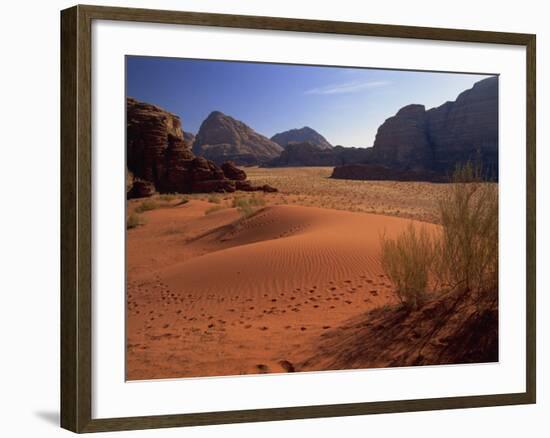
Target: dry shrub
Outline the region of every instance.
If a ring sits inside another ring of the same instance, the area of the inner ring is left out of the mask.
[[[383,269],[396,288],[398,296],[404,304],[415,308],[424,298],[430,286],[435,291],[458,289],[475,292],[480,297],[482,292],[496,291],[498,286],[498,185],[484,182],[479,167],[468,163],[457,167],[453,175],[452,182],[439,204],[439,213],[442,233],[432,237],[422,227],[419,231],[411,224],[404,233],[392,240],[381,237],[382,249],[381,259]]]
[[[167,202],[171,202],[177,199],[178,199],[179,195],[176,193],[164,193],[166,194],[162,194],[158,197],[160,201]]]
[[[457,167],[453,177],[454,184],[450,187],[446,195],[439,203],[439,211],[442,227],[442,235],[437,243],[436,254],[435,272],[441,282],[452,288],[458,288],[479,292],[486,290],[496,290],[498,282],[498,185],[483,182],[479,168],[474,167],[470,162],[462,166]]]
[[[386,274],[395,287],[399,298],[403,304],[415,308],[424,301],[433,264],[434,254],[434,245],[431,237],[425,227],[415,227],[411,222],[405,231],[397,239],[386,239],[385,235],[381,239],[382,254],[381,259],[382,266]]]
[[[153,200],[145,200],[139,205],[134,210],[138,213],[142,213],[146,211],[150,211],[159,208],[160,206],[158,203]]]

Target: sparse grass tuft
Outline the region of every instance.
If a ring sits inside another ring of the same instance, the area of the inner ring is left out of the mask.
[[[179,195],[175,193],[171,193],[169,194],[162,194],[158,197],[160,201],[167,202],[171,202],[177,199]]]
[[[142,213],[146,211],[150,211],[159,208],[160,206],[158,203],[153,200],[148,199],[144,201],[139,205],[135,208],[135,212],[138,213]]]
[[[221,202],[219,196],[213,194],[208,197],[208,202],[211,203],[219,204]]]
[[[254,214],[257,210],[265,205],[265,200],[261,197],[254,196],[250,197],[235,197],[233,200],[232,207],[236,208],[243,217],[248,217]]]
[[[131,213],[127,218],[126,227],[128,229],[132,229],[145,224],[145,220],[139,215],[135,213]]]

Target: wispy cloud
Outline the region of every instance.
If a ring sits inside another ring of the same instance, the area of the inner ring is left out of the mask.
[[[336,94],[355,93],[375,88],[386,86],[391,83],[388,81],[355,81],[351,82],[348,82],[336,84],[332,84],[325,86],[304,91],[304,94],[325,95]]]

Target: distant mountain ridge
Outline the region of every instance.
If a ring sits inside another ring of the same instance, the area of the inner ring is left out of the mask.
[[[498,76],[493,76],[478,82],[458,95],[456,100],[428,110],[423,105],[413,104],[404,106],[382,123],[378,129],[373,146],[369,148],[354,148],[332,145],[319,133],[308,126],[275,134],[270,140],[244,123],[219,111],[213,111],[202,123],[196,136],[183,131],[178,117],[153,105],[134,102],[132,108],[148,105],[148,111],[162,120],[162,127],[169,139],[168,154],[201,156],[219,165],[229,160],[240,166],[255,165],[271,167],[298,166],[333,166],[340,167],[332,177],[339,178],[370,179],[374,178],[391,179],[398,174],[402,179],[416,176],[438,180],[450,174],[457,163],[473,160],[482,163],[486,175],[493,179],[498,180]],[[143,149],[142,141],[152,142],[153,149],[161,147],[153,132],[147,132],[148,140],[133,133],[138,125],[132,125],[127,132],[135,138],[135,162],[130,161],[140,175],[142,165],[138,159]],[[157,173],[164,168],[156,166],[143,170],[147,180],[155,179]],[[347,172],[345,165],[364,165],[355,167]]]
[[[264,163],[280,155],[283,148],[278,144],[258,133],[244,123],[218,111],[213,111],[202,123],[193,143],[193,152],[197,155],[202,156],[218,164],[230,160],[239,165],[256,165]]]
[[[323,136],[313,129],[307,126],[297,129],[293,129],[276,134],[270,139],[284,148],[285,148],[292,143],[301,143],[308,142],[319,147],[321,149],[332,149],[333,147]]]
[[[335,146],[330,149],[322,149],[317,145],[306,141],[298,143],[289,143],[282,152],[280,156],[275,158],[264,165],[266,167],[289,167],[312,166],[338,166],[361,162],[365,160],[369,155],[369,150],[365,148],[357,148],[351,147]]]

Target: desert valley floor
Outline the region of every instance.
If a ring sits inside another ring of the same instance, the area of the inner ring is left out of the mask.
[[[127,379],[131,380],[323,370],[330,358],[316,361],[321,339],[336,335],[343,339],[351,321],[369,310],[397,305],[397,300],[390,283],[383,273],[379,261],[380,235],[392,237],[402,231],[412,220],[434,231],[438,201],[445,184],[328,180],[332,168],[246,168],[251,182],[278,187],[279,193],[237,193],[208,195],[157,196],[148,202],[155,204],[141,213],[142,223],[127,232]],[[245,215],[234,207],[236,198],[260,198],[254,213]],[[144,200],[128,200],[128,212],[139,209]]]

